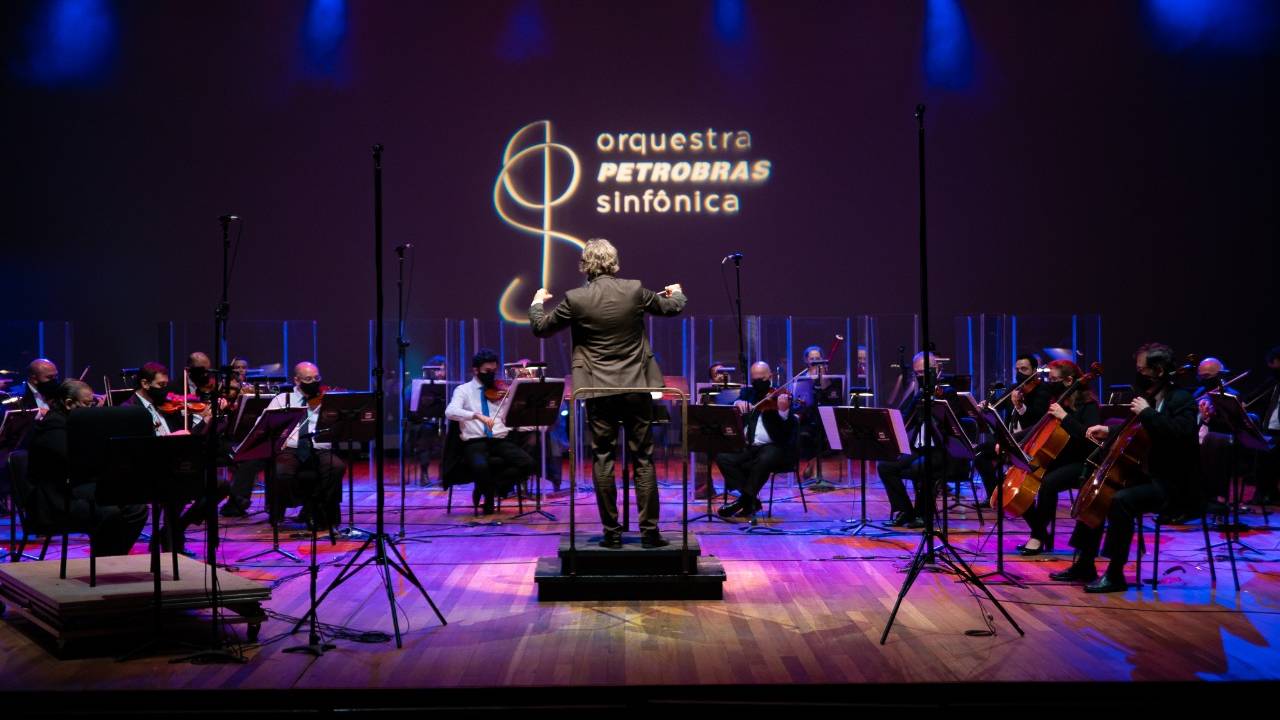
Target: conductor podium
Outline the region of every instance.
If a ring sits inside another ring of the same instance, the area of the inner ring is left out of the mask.
[[[583,530],[578,527],[575,514],[577,469],[575,456],[578,402],[589,390],[574,390],[571,405],[569,457],[570,481],[569,532],[562,536],[556,556],[539,558],[535,573],[539,601],[599,600],[722,599],[726,574],[718,558],[703,555],[697,537],[689,533],[689,465],[688,461],[690,410],[687,391],[672,387],[660,388],[595,388],[595,391],[653,393],[678,401],[681,407],[682,505],[680,536],[672,534],[670,519],[665,535],[670,544],[662,547],[644,548],[638,536],[624,532],[621,548],[609,549],[599,546],[604,534],[597,530]]]

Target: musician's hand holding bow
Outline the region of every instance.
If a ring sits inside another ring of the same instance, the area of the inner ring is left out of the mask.
[[[1086,437],[1090,440],[1096,443],[1100,443],[1106,440],[1109,435],[1110,428],[1105,425],[1097,425],[1089,427],[1086,431]]]
[[[1145,397],[1138,395],[1131,401],[1130,406],[1131,411],[1136,415],[1140,414],[1151,407],[1151,406]]]
[[[1054,417],[1059,420],[1063,419],[1067,416],[1067,412],[1056,401],[1049,406],[1048,412]]]
[[[735,401],[734,406],[740,413],[745,414],[749,412],[751,407],[749,403],[743,400]]]
[[[475,419],[478,420],[491,430],[493,429],[496,422],[495,418],[487,416],[478,412],[474,414]]]

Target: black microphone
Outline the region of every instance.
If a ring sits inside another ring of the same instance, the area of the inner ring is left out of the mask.
[[[395,247],[395,251],[398,257],[402,259],[404,255],[406,249],[411,249],[413,246],[411,242]]]
[[[230,214],[219,216],[218,220],[223,223],[227,223],[232,221],[236,221],[240,220],[240,216]]]
[[[722,265],[729,260],[732,259],[736,261],[741,261],[744,256],[742,252],[734,252],[725,256],[722,260]]]
[[[916,107],[914,117],[918,119],[922,119],[925,113],[926,107],[924,104],[918,104]]]

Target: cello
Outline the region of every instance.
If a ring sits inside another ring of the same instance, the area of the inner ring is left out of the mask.
[[[1032,506],[1042,484],[1047,468],[1066,448],[1071,438],[1062,425],[1062,421],[1047,412],[1028,432],[1022,444],[1022,449],[1032,461],[1030,472],[1017,467],[1010,467],[1005,474],[1003,493],[992,493],[990,500],[991,507],[998,510],[997,500],[1002,497],[1004,501],[1003,511],[1010,517],[1020,517]],[[1102,365],[1094,361],[1086,373],[1076,379],[1060,393],[1054,402],[1061,403],[1073,394],[1085,388],[1102,374]]]
[[[1146,460],[1151,448],[1151,439],[1137,414],[1131,414],[1120,426],[1110,432],[1107,439],[1086,459],[1085,472],[1089,474],[1089,468],[1095,468],[1084,483],[1072,508],[1071,516],[1089,527],[1096,529],[1102,527],[1108,514],[1115,492],[1148,481],[1145,469]],[[1195,356],[1189,356],[1187,365],[1164,376],[1142,395],[1150,401],[1175,383],[1177,375],[1196,365]]]

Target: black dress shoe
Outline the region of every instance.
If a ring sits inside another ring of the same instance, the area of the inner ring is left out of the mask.
[[[1084,587],[1085,593],[1096,594],[1122,592],[1126,591],[1129,587],[1128,583],[1122,578],[1118,579],[1105,575]]]
[[[1045,551],[1045,547],[1042,541],[1040,546],[1036,548],[1028,548],[1026,544],[1020,545],[1016,548],[1020,555],[1025,556],[1036,556],[1041,554]]]
[[[1049,579],[1060,582],[1091,582],[1097,579],[1097,571],[1088,565],[1082,566],[1073,564],[1063,571],[1055,572],[1049,574]]]
[[[911,519],[911,514],[899,511],[894,513],[890,519],[889,526],[894,527],[904,527]]]
[[[906,520],[902,527],[909,529],[922,529],[926,526],[924,520],[917,516],[912,516]]]
[[[723,506],[717,510],[717,515],[722,518],[728,518],[736,516],[748,505],[744,505],[744,499],[740,498],[737,500]]]
[[[228,518],[241,518],[247,515],[246,509],[240,505],[232,501],[227,501],[222,507],[218,513],[223,517]]]
[[[649,549],[663,547],[670,545],[670,542],[663,538],[658,530],[645,531],[642,535],[642,540],[641,542],[642,548]]]
[[[602,539],[599,544],[601,547],[609,549],[619,549],[623,547],[623,543],[621,533],[610,532],[606,531]]]
[[[751,518],[763,507],[761,503],[754,498],[744,498],[739,501],[740,509],[735,513],[735,517],[746,518]]]

